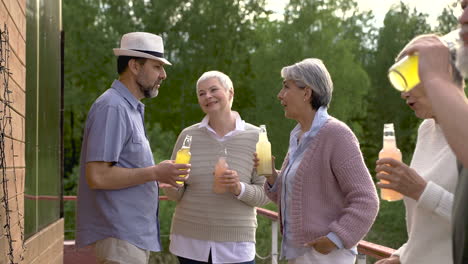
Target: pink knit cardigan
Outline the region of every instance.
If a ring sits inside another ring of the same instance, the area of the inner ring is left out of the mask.
[[[315,137],[311,140],[294,177],[292,204],[288,204],[291,214],[288,220],[289,232],[292,232],[292,240],[298,246],[311,241],[332,231],[340,238],[347,249],[356,245],[365,235],[373,224],[378,211],[379,203],[375,187],[368,170],[364,162],[357,138],[346,124],[334,118],[330,117]],[[280,193],[282,189],[282,176],[277,179],[275,192],[271,192],[267,182],[264,187],[269,198],[280,206]],[[283,162],[282,169],[288,164],[288,155]]]

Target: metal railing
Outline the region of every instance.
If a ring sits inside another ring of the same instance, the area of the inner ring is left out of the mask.
[[[366,255],[377,259],[381,259],[390,257],[395,250],[391,248],[369,242],[362,240],[358,243],[358,254],[356,262],[358,264],[366,264]],[[279,228],[278,219],[279,221],[278,213],[264,208],[257,208],[257,212],[258,214],[268,218],[271,220],[271,235],[272,239],[271,248],[271,264],[278,264],[278,226]],[[56,196],[37,196],[25,195],[25,199],[52,200],[57,200],[60,198]],[[78,197],[74,196],[63,196],[63,201],[76,201]],[[163,201],[168,200],[168,196],[160,196],[159,200]]]
[[[358,244],[358,254],[356,262],[358,264],[365,264],[367,260],[366,259],[366,255],[377,259],[381,259],[390,257],[395,250],[394,249],[376,244],[362,240]],[[272,260],[271,264],[277,264],[278,248],[278,219],[279,221],[278,213],[267,209],[261,208],[257,208],[257,213],[266,217],[272,220],[272,247],[271,252]]]

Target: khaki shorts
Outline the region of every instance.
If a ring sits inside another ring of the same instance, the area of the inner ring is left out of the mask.
[[[98,263],[103,264],[147,264],[149,259],[150,252],[146,250],[141,249],[126,241],[110,237],[102,240],[97,241],[94,245],[94,249],[95,253]]]

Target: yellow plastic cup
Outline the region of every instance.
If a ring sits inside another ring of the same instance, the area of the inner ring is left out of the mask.
[[[398,91],[405,92],[409,91],[413,88],[420,83],[418,71],[419,58],[417,54],[413,54],[415,55],[406,56],[391,66],[388,72],[388,77],[391,83]],[[439,39],[449,48],[451,55],[451,60],[455,61],[455,55],[456,51],[461,44],[459,33],[461,29],[456,29],[443,36]]]
[[[410,91],[413,88],[420,83],[418,71],[418,63],[419,59],[417,54],[413,55],[404,57],[389,68],[388,77],[393,87],[399,91],[404,92]]]

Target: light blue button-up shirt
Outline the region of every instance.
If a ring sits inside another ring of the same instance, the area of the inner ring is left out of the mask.
[[[79,183],[77,218],[77,245],[82,247],[108,237],[112,237],[127,241],[140,248],[153,251],[160,251],[158,215],[158,186],[154,181],[118,190],[100,190],[90,189],[86,181],[85,170],[86,163],[96,161],[110,162],[115,166],[126,168],[140,168],[152,166],[154,162],[150,146],[146,137],[143,123],[144,105],[130,93],[130,92],[120,81],[116,80],[111,87],[98,98],[89,111],[84,132],[81,156],[81,171]]]

